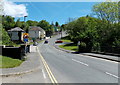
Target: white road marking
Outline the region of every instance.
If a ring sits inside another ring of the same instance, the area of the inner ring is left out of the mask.
[[[119,77],[115,75],[108,72],[104,72],[107,74],[116,78],[120,78]]]
[[[46,76],[44,70],[42,68],[42,71],[44,79],[46,79]]]
[[[80,55],[79,53],[79,57],[80,56],[84,57],[82,56],[95,59],[106,61],[118,64],[118,62],[108,60],[100,58],[88,56],[86,55]]]
[[[82,64],[86,66],[90,66],[87,64],[74,59],[71,59],[74,61],[78,63]]]

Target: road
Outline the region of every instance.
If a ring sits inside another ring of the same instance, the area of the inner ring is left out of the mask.
[[[39,52],[41,60],[40,61],[40,66],[41,68],[33,72],[21,75],[6,77],[2,78],[2,82],[5,83],[50,83],[52,82],[50,76],[49,77],[50,71],[44,67],[48,67],[46,66],[45,65],[47,64],[51,71],[51,72],[58,83],[114,83],[118,83],[118,78],[119,80],[118,73],[118,63],[116,63],[112,61],[105,60],[97,58],[93,58],[89,56],[84,56],[77,54],[65,53],[67,52],[61,51],[59,50],[54,47],[54,43],[56,39],[60,37],[60,35],[59,35],[49,39],[49,44],[40,43],[38,46],[38,52]],[[42,58],[43,56],[43,58],[46,62],[46,64],[44,63],[42,63]],[[112,84],[108,84],[106,85],[110,85]],[[41,58],[41,54],[42,56]],[[104,85],[106,84],[102,84]]]
[[[56,39],[60,37],[61,36],[56,36],[56,37],[49,39],[49,44],[45,44],[41,43],[39,46],[39,50],[41,54],[44,58],[50,68],[58,83],[118,83],[118,78],[119,80],[118,73],[118,63],[106,60],[104,60],[97,58],[93,58],[88,56],[84,56],[77,54],[73,54],[64,52],[59,50],[55,48],[54,47],[54,43]]]

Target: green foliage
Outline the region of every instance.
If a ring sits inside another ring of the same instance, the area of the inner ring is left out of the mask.
[[[86,49],[91,49],[99,51],[101,50],[101,48],[105,47],[104,50],[104,51],[106,50],[110,50],[107,48],[111,48],[112,50],[112,47],[116,48],[120,48],[120,27],[118,9],[119,9],[118,2],[101,2],[103,3],[99,3],[93,6],[93,11],[96,16],[97,14],[97,18],[94,18],[87,15],[86,17],[81,17],[76,20],[73,21],[68,23],[65,27],[65,29],[69,35],[72,41],[76,43],[79,41],[80,41],[86,44]],[[115,51],[118,52],[118,51],[119,50]]]
[[[13,17],[9,16],[2,16],[2,24],[4,29],[5,27],[5,30],[8,30],[14,27],[15,26],[15,22]]]
[[[81,47],[86,47],[86,43],[82,42],[80,44]]]
[[[2,28],[2,35],[1,33],[2,39],[2,44],[5,45],[9,45],[11,43],[10,38],[8,34],[5,30],[6,29]]]
[[[74,43],[78,43],[76,42],[80,41],[86,44],[86,49],[93,50],[101,51],[100,50],[100,48],[104,46],[107,48],[108,47],[120,47],[120,24],[118,23],[109,23],[105,20],[99,20],[99,19],[87,16],[88,17],[81,17],[76,20],[71,22],[67,24],[65,28],[71,39]]]
[[[46,21],[46,20],[42,20],[38,23],[38,27],[39,26],[45,30],[46,31],[48,31],[50,26],[49,22]]]
[[[15,24],[15,27],[21,27],[23,23],[20,22],[20,19],[18,19]]]
[[[38,22],[36,21],[28,20],[26,23],[30,26],[37,26],[38,24]]]
[[[69,36],[65,36],[67,37],[63,37],[60,39],[64,42],[68,42],[71,43],[73,41],[71,41]]]
[[[59,23],[57,22],[56,21],[55,26],[59,26]]]
[[[113,23],[114,22],[118,22],[119,19],[118,16],[119,11],[118,13],[119,9],[118,2],[103,2],[98,4],[97,4],[93,6],[93,11],[98,17],[99,18],[102,20],[106,20],[112,22]]]

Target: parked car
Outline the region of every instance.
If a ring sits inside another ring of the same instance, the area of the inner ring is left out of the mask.
[[[55,43],[63,43],[63,41],[61,40],[56,40]]]
[[[44,40],[46,41],[43,43],[47,44],[48,42],[48,40]]]

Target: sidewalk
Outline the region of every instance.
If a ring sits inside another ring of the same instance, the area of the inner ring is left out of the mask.
[[[66,50],[62,48],[61,49],[58,45],[54,45],[54,47],[60,50],[64,51],[68,53],[72,53],[76,54],[74,53],[86,56],[97,57],[95,58],[100,58],[113,61],[120,62],[120,57],[118,56],[107,55],[94,53],[78,53],[74,51]]]
[[[30,46],[30,48],[32,48],[30,52],[30,54],[29,52],[26,56],[26,60],[19,66],[14,68],[6,68],[0,69],[1,71],[2,69],[2,74],[0,74],[0,76],[5,76],[18,75],[27,73],[32,72],[36,70],[40,69],[40,65],[41,67],[40,62],[40,58],[38,52],[37,54],[36,46]]]

